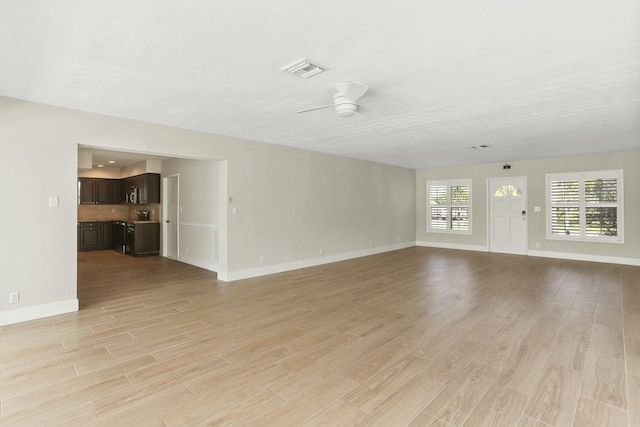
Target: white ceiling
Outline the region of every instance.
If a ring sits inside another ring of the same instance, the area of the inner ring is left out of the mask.
[[[0,4],[0,95],[77,109],[302,148],[413,168],[504,161],[640,148],[640,3],[636,0],[502,0],[474,1],[352,0],[348,1],[252,0],[237,1],[97,0],[3,0]],[[372,87],[361,100],[362,109],[352,118],[338,117],[332,108],[295,115],[297,110],[331,103],[334,84],[344,80],[358,80]],[[306,80],[282,72],[280,68],[304,56],[330,68],[326,72]],[[471,149],[486,143],[487,149]]]

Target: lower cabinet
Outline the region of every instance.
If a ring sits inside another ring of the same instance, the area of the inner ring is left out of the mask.
[[[88,251],[109,249],[113,249],[112,230],[112,225],[111,221],[99,221],[95,222],[80,222],[78,229],[78,251]]]
[[[97,221],[95,222],[80,222],[78,225],[78,251],[90,251],[110,249],[122,250],[123,245],[126,245],[126,253],[135,256],[157,256],[160,252],[160,224],[156,222],[142,222],[130,223],[124,228],[118,229],[116,225],[111,221]]]
[[[130,247],[130,253],[134,256],[155,256],[159,255],[160,249],[160,223],[135,223],[133,238]]]
[[[101,234],[100,249],[113,249],[113,241],[112,224],[111,220],[106,222],[101,222]]]
[[[88,251],[97,250],[101,249],[102,222],[81,222],[79,228],[78,251]]]

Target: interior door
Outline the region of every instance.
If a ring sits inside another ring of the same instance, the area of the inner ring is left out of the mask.
[[[517,177],[515,178],[497,178],[489,180],[489,251],[514,254],[527,254],[527,182],[526,177]]]
[[[166,257],[174,259],[178,259],[178,242],[179,236],[178,232],[179,214],[179,175],[172,175],[165,178],[165,187],[166,191],[164,200],[166,206],[164,222],[165,239],[164,240],[164,252]]]

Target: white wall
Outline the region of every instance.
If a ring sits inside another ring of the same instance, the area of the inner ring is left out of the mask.
[[[102,168],[96,168],[85,170],[78,170],[78,177],[93,178],[100,178],[121,179],[121,169],[117,167],[106,167]]]
[[[406,169],[227,137],[104,116],[4,98],[0,98],[0,166],[14,182],[1,187],[2,223],[28,225],[24,227],[8,227],[5,234],[8,244],[0,245],[0,324],[73,310],[76,305],[76,186],[78,145],[194,159],[225,160],[227,191],[238,211],[237,215],[228,214],[234,206],[227,204],[222,222],[226,223],[226,271],[218,272],[223,278],[232,279],[283,270],[411,245],[415,243],[415,171]],[[14,290],[21,291],[21,303],[8,305],[8,293]],[[60,196],[60,208],[47,208],[49,194]]]
[[[169,159],[162,162],[162,177],[179,174],[179,204],[180,210],[178,228],[179,237],[178,254],[178,260],[214,271],[218,270],[217,246],[219,197],[218,186],[218,162],[210,160]]]
[[[526,176],[528,191],[528,251],[530,255],[559,257],[640,265],[640,214],[640,169],[640,151],[632,151],[582,156],[553,158],[516,162],[509,162],[512,169],[504,170],[501,163],[419,170],[416,174],[417,240],[420,244],[435,246],[466,248],[480,250],[487,250],[487,178]],[[546,174],[551,173],[624,169],[625,244],[612,243],[574,242],[546,239],[546,195],[545,190]],[[455,179],[456,178],[472,178],[472,209],[473,235],[456,235],[426,232],[426,180]],[[534,205],[542,208],[540,214],[533,211]],[[540,244],[540,248],[535,247],[536,242]]]
[[[2,205],[0,212],[0,223],[4,225],[0,247],[0,325],[77,309],[76,288],[76,235],[77,149],[62,149],[55,133],[48,134],[40,141],[25,137],[19,127],[7,125],[14,120],[6,110],[7,106],[1,103],[0,114],[0,168],[3,172],[3,183],[0,187],[0,198]],[[8,305],[8,294],[14,291],[20,291],[20,303]],[[58,197],[59,207],[49,207],[49,196]]]

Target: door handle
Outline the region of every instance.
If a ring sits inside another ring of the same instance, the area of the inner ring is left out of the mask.
[[[164,221],[167,223],[168,223],[171,221],[169,220]]]

